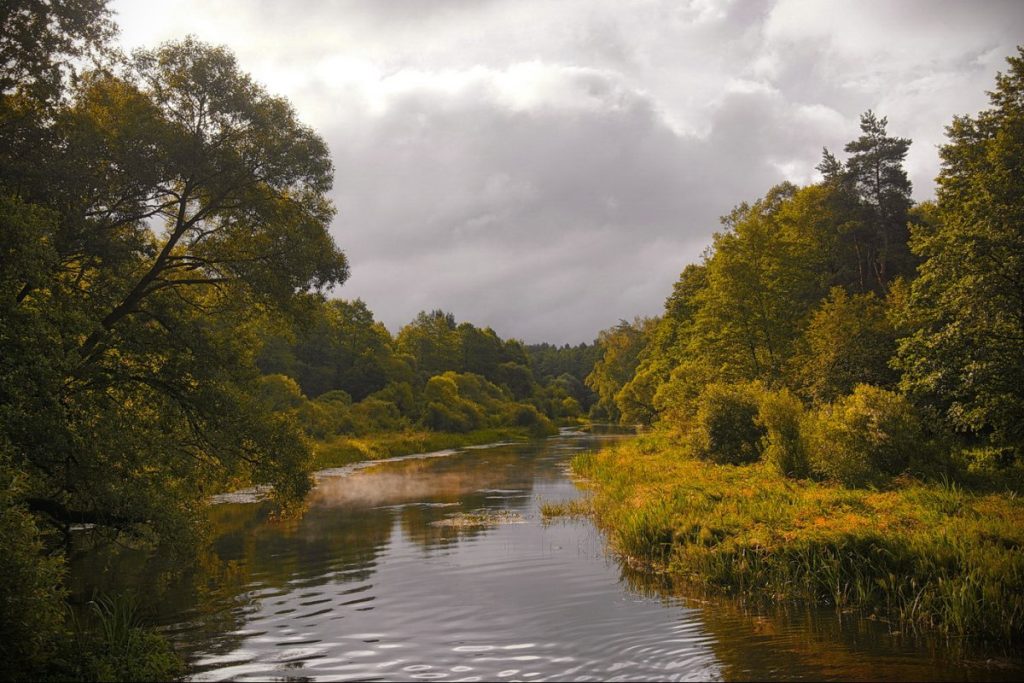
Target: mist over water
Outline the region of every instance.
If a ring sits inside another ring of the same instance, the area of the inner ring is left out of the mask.
[[[174,580],[164,571],[174,559],[127,553],[113,559],[98,552],[80,559],[75,567],[80,596],[93,587],[137,590],[166,634],[186,653],[198,680],[603,680],[812,679],[1013,680],[1023,672],[1019,662],[981,657],[957,659],[943,646],[893,637],[883,624],[823,609],[788,604],[760,610],[731,600],[678,597],[659,578],[632,572],[607,553],[603,536],[588,520],[542,521],[539,505],[582,495],[568,477],[568,460],[578,451],[600,447],[619,437],[565,434],[545,441],[466,450],[441,457],[405,458],[321,476],[302,519],[272,523],[262,503],[218,504],[211,512],[216,540],[194,570]]]

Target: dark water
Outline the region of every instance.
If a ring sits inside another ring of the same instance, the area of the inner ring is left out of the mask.
[[[755,610],[728,599],[706,601],[672,596],[651,577],[637,575],[606,554],[602,535],[587,521],[558,521],[545,525],[538,510],[543,501],[561,501],[581,494],[567,477],[567,461],[577,451],[602,447],[612,436],[564,435],[541,442],[467,450],[442,457],[410,458],[320,478],[304,518],[286,522],[271,521],[261,503],[218,504],[212,512],[216,541],[184,578],[167,572],[171,558],[92,553],[75,564],[80,589],[137,590],[149,614],[186,654],[198,680],[700,680],[791,679],[1014,680],[1024,675],[1020,660],[955,654],[948,643],[912,642],[889,634],[885,625],[826,609],[786,606]],[[453,524],[459,513],[475,513],[491,524],[467,527]]]

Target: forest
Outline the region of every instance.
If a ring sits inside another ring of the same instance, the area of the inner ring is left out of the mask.
[[[110,544],[194,548],[202,542],[210,495],[267,484],[281,516],[299,515],[316,470],[368,459],[506,439],[540,438],[588,421],[640,425],[641,437],[573,462],[592,490],[591,510],[618,552],[691,584],[774,595],[794,595],[875,610],[880,618],[1013,645],[1024,633],[1024,359],[1024,48],[997,77],[987,110],[949,124],[935,201],[914,202],[904,162],[912,140],[889,135],[887,118],[870,111],[861,116],[861,134],[839,154],[824,150],[815,185],[780,184],[728,213],[700,263],[686,265],[658,317],[621,321],[587,345],[524,344],[439,310],[424,311],[393,335],[360,299],[342,299],[349,261],[331,236],[333,167],[326,144],[285,99],[270,94],[241,69],[230,51],[189,38],[124,55],[115,48],[113,15],[101,0],[7,3],[0,13],[0,636],[0,679],[166,679],[184,671],[171,646],[112,600],[93,601],[91,620],[68,602],[67,563],[82,529]]]
[[[1024,635],[1024,512],[1019,499],[1024,479],[1024,48],[1019,48],[989,94],[990,107],[975,116],[956,117],[948,127],[935,200],[915,203],[904,164],[911,140],[889,135],[887,119],[869,111],[860,116],[861,134],[838,155],[825,148],[818,168],[823,181],[802,188],[785,182],[728,213],[700,263],[685,266],[659,318],[623,322],[599,335],[600,356],[587,382],[598,395],[595,411],[619,421],[654,427],[633,443],[576,459],[576,470],[595,486],[594,510],[621,553],[690,585],[768,597],[800,596],[844,608],[866,609],[900,629],[932,628],[957,638],[1016,645]]]

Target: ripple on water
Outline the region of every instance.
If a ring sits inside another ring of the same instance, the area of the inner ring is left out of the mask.
[[[895,655],[864,648],[856,634],[837,645],[842,629],[829,641],[802,622],[763,626],[742,610],[720,615],[714,603],[692,610],[673,600],[631,592],[617,563],[605,556],[602,536],[586,519],[545,526],[538,515],[540,503],[578,495],[565,467],[570,457],[599,443],[593,437],[576,435],[463,454],[439,453],[385,460],[386,478],[363,465],[318,473],[323,487],[360,486],[361,495],[316,508],[294,523],[274,524],[257,521],[256,505],[242,543],[230,543],[232,567],[240,576],[235,593],[224,587],[213,601],[183,600],[165,630],[189,649],[196,681],[290,679],[331,680],[699,680],[777,676],[853,677],[866,671],[885,678],[966,678],[959,669],[910,668]],[[525,522],[463,529],[431,525],[459,513],[506,510]],[[868,658],[877,668],[855,668]],[[828,647],[827,658],[816,651]]]

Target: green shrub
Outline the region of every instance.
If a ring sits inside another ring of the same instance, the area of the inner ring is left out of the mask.
[[[185,673],[184,663],[167,640],[151,629],[144,627],[140,618],[137,601],[128,596],[101,597],[91,603],[93,613],[86,626],[77,623],[72,638],[66,639],[49,667],[51,676],[59,680],[106,681],[158,681],[175,680]]]
[[[484,421],[484,414],[477,404],[457,398],[449,402],[431,401],[426,405],[422,421],[425,427],[439,431],[456,432],[468,432],[481,427]]]
[[[557,433],[557,429],[551,421],[546,416],[542,414],[533,406],[529,404],[514,404],[511,409],[511,413],[508,419],[512,426],[523,427],[527,428],[531,436],[537,437],[551,435]]]
[[[906,470],[914,454],[926,447],[921,422],[913,407],[902,395],[868,385],[858,385],[852,394],[818,410],[808,424],[811,469],[819,476],[853,487],[883,483],[888,478]]]
[[[766,432],[763,441],[763,458],[774,466],[781,474],[791,477],[806,477],[810,471],[804,428],[806,417],[803,403],[787,389],[775,392],[766,392],[761,398],[757,421]]]
[[[407,419],[403,417],[397,405],[393,402],[370,397],[353,406],[352,413],[355,420],[366,428],[370,432],[393,431],[400,431],[410,426]]]
[[[6,465],[0,453],[0,680],[32,680],[34,672],[49,659],[54,646],[60,639],[64,593],[61,587],[64,566],[62,558],[46,553],[35,521],[31,514],[17,503],[19,485],[18,478]]]
[[[760,459],[762,440],[767,431],[758,422],[760,386],[756,384],[738,384],[712,383],[705,388],[698,400],[698,407],[691,436],[691,442],[696,456],[720,464],[741,464],[753,462]]]

